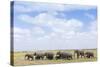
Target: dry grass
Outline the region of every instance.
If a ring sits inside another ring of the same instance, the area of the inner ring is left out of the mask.
[[[82,62],[95,61],[97,60],[97,49],[88,49],[90,50],[86,49],[83,51],[87,52],[85,51],[90,51],[94,53],[95,57],[93,58],[81,58],[77,59],[75,58],[72,60],[65,60],[61,59],[57,60],[53,59],[54,60],[35,60],[31,61],[27,60],[24,59],[25,54],[30,53],[35,53],[33,52],[15,52],[14,55],[14,66],[17,66],[22,65],[20,66],[27,65],[34,65],[47,64],[53,64],[64,63],[77,62]],[[61,50],[64,51],[69,52],[73,54],[74,54],[74,50]],[[60,50],[53,50],[51,52],[57,53],[56,52]],[[48,51],[49,51],[49,50],[48,49]],[[73,57],[74,57],[74,56],[73,55]]]

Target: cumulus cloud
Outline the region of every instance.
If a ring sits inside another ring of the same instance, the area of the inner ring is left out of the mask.
[[[25,37],[28,38],[26,37],[30,37],[30,31],[27,29],[20,28],[18,27],[14,27],[14,40],[15,40],[19,41]]]
[[[60,22],[60,25],[59,23],[55,25],[59,25],[55,27],[59,28],[57,29],[62,28],[62,30],[69,31],[76,31],[80,29],[82,26],[84,24],[80,21],[76,19],[71,19],[69,20],[65,21],[67,22]],[[63,25],[62,26],[62,27],[59,26]]]
[[[20,42],[16,41],[16,43],[14,44],[20,45],[24,47],[25,46],[27,46],[26,50],[33,50],[31,49],[39,50],[37,49],[43,50],[50,49],[48,50],[53,49],[79,49],[92,48],[96,48],[97,41],[96,24],[96,20],[95,22],[91,22],[88,27],[88,31],[86,32],[82,32],[82,29],[84,25],[83,22],[73,18],[68,20],[64,19],[59,19],[47,13],[43,13],[36,16],[37,17],[32,17],[27,15],[23,15],[22,17],[22,14],[19,18],[26,23],[29,23],[35,25],[35,28],[33,25],[32,29],[23,29],[15,28],[15,33],[23,33],[22,34],[18,34],[22,37],[23,36],[23,38],[20,38],[19,39]],[[49,30],[51,29],[52,31],[48,33],[49,32],[42,27],[47,27],[45,26],[49,27],[48,31]],[[18,49],[23,50],[25,50],[20,47],[20,49],[17,45]],[[28,34],[30,36],[25,36]],[[15,35],[16,37],[20,37],[18,36],[16,36],[16,34]],[[95,31],[93,32],[90,31]],[[51,47],[48,47],[49,46]]]
[[[35,36],[37,35],[40,36],[41,35],[45,37],[44,35],[48,35],[46,30],[41,27],[38,26],[44,26],[44,27],[48,26],[52,31],[51,33],[48,34],[51,36],[53,31],[53,33],[54,33],[58,35],[59,33],[59,35],[63,35],[64,37],[64,33],[68,33],[66,35],[72,32],[75,32],[80,31],[83,26],[83,23],[80,21],[76,19],[69,19],[71,20],[61,19],[59,17],[59,19],[47,13],[42,13],[36,16],[37,17],[32,17],[27,15],[23,15],[22,17],[22,15],[18,18],[21,20],[27,23],[30,23],[37,26],[38,27],[34,27],[32,28],[33,30],[32,31]],[[41,37],[38,39],[43,39]],[[70,37],[72,36],[69,36],[66,38]]]
[[[50,29],[53,29],[55,31],[68,31],[69,29],[69,31],[73,30],[76,31],[80,29],[83,25],[84,24],[80,21],[76,19],[69,19],[71,20],[61,19],[59,17],[59,19],[47,13],[42,13],[38,15],[34,17],[33,17],[26,15],[21,15],[20,14],[19,19],[27,23],[29,23],[40,26],[47,26],[52,28]]]
[[[47,34],[45,30],[40,27],[33,27],[31,30],[31,35],[34,35],[31,37],[37,38],[45,36]]]

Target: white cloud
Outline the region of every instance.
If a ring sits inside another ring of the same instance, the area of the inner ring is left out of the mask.
[[[31,35],[34,35],[32,36],[37,38],[40,37],[44,37],[42,36],[46,35],[46,31],[44,30],[40,27],[33,27],[31,30]]]
[[[43,14],[40,14],[34,17],[30,16],[25,14],[26,15],[19,15],[18,18],[19,19],[25,22],[34,24],[38,25],[49,24],[50,20],[54,19],[52,15],[51,17],[51,15],[46,13],[41,13]]]
[[[95,16],[91,14],[87,13],[85,13],[86,16],[93,20],[95,19]]]
[[[35,17],[34,16],[34,21],[31,23],[39,25],[37,24],[41,25],[45,25],[43,24],[48,25],[50,22],[51,24],[51,21],[55,19],[52,15],[46,13],[42,13],[40,14]]]
[[[89,31],[97,31],[97,21],[96,20],[92,22],[91,23],[89,27],[87,27],[91,30]]]
[[[64,20],[66,21],[62,20],[59,20],[54,23],[54,29],[55,27],[57,31],[58,28],[58,30],[63,31],[79,31],[83,25],[84,24],[80,21],[76,19],[71,19],[69,20]]]
[[[28,38],[26,37],[30,37],[30,30],[26,29],[18,28],[19,27],[14,27],[14,39],[18,41],[19,41],[25,37]]]
[[[33,17],[29,16],[25,14],[17,16],[17,18],[25,22],[32,23],[34,21]]]
[[[61,37],[59,38],[66,36],[65,38],[71,38],[72,36],[73,35],[67,36],[65,35],[69,35],[70,32],[70,34],[75,32],[80,31],[83,25],[84,24],[80,21],[76,19],[64,20],[66,19],[59,19],[47,13],[43,13],[36,16],[37,17],[32,17],[27,15],[23,15],[22,17],[22,15],[18,18],[27,23],[30,23],[35,25],[38,27],[33,27],[32,30],[32,35],[35,36],[42,36],[37,39],[39,40],[45,38],[49,38],[53,36],[55,36],[55,34],[59,36],[60,34]],[[48,34],[48,32],[44,29],[38,26],[45,26],[43,27],[48,26],[52,31],[52,32]]]
[[[87,32],[83,32],[82,30],[83,24],[84,26],[83,22],[82,22],[78,20],[73,18],[68,20],[63,19],[59,19],[47,13],[43,13],[38,15],[34,17],[33,17],[26,15],[22,15],[18,18],[21,20],[27,23],[30,23],[34,25],[31,30],[27,29],[15,28],[15,32],[18,33],[23,33],[23,35],[20,35],[24,37],[21,39],[19,37],[20,41],[20,42],[15,41],[16,46],[16,50],[28,50],[37,49],[35,50],[40,49],[45,49],[43,50],[48,49],[48,50],[53,49],[78,49],[93,48],[97,48],[97,32],[96,34],[97,30],[97,25],[95,21],[93,22],[89,22],[92,24],[89,24],[88,30]],[[50,28],[47,30],[51,29],[52,30],[49,34],[46,32],[48,31],[43,28],[42,27],[48,26]],[[25,36],[28,34],[30,36]],[[34,37],[37,36],[39,37]]]
[[[71,31],[63,33],[60,34],[56,32],[52,32],[52,33],[41,37],[35,38],[33,34],[27,37],[26,35],[20,35],[24,37],[23,38],[19,38],[19,40],[14,41],[15,45],[15,50],[34,50],[32,49],[38,50],[42,50],[40,49],[45,50],[50,50],[54,49],[52,50],[57,49],[84,49],[88,48],[86,49],[91,48],[96,48],[97,46],[97,34],[93,34],[92,32],[78,32]],[[24,32],[23,30],[22,32]],[[32,30],[31,32],[33,32]]]
[[[59,18],[59,19],[47,13],[42,13],[36,16],[37,17],[33,17],[26,15],[21,15],[20,14],[19,19],[27,23],[29,23],[37,25],[46,26],[51,27],[51,29],[53,29],[55,31],[63,31],[61,32],[65,31],[69,31],[73,30],[76,31],[80,29],[83,25],[84,24],[80,21],[76,19],[72,19],[68,20],[62,19]]]
[[[30,32],[28,29],[23,29],[18,27],[14,27],[14,33],[17,34],[25,34],[26,32],[26,34]]]

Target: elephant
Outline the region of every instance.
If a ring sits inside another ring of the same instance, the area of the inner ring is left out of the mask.
[[[86,56],[85,55],[84,51],[80,50],[75,50],[74,53],[74,58],[76,53],[77,55],[77,60],[81,55],[81,58]]]
[[[47,59],[51,60],[54,59],[54,53],[50,52],[46,52],[45,54],[46,58]]]
[[[61,56],[60,55],[56,55],[55,58],[56,60],[61,59]]]
[[[86,58],[93,58],[94,57],[94,53],[92,52],[86,52],[85,55]]]
[[[25,56],[25,60],[31,60],[31,62],[34,58],[33,54],[26,54]]]
[[[71,60],[72,58],[73,60],[72,55],[71,53],[64,52],[60,52],[60,51],[56,53],[56,59],[66,59]]]
[[[46,53],[40,52],[35,52],[34,55],[35,59],[40,60],[38,59],[42,59],[43,61],[45,54]]]

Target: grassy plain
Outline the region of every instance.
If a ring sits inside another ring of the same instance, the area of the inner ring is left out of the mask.
[[[73,60],[65,60],[61,59],[57,60],[53,59],[54,60],[31,60],[33,61],[25,60],[24,58],[25,54],[28,54],[26,53],[30,54],[34,53],[34,51],[30,51],[18,52],[14,52],[14,59],[13,57],[14,62],[13,64],[14,66],[18,66],[22,65],[20,66],[27,65],[35,65],[48,64],[56,64],[65,63],[78,62],[86,62],[97,61],[97,49],[84,49],[84,52],[90,51],[94,53],[94,58],[81,58],[77,59],[75,55],[75,59],[74,56],[74,50],[47,50],[50,52],[57,53],[55,52],[61,51],[65,51],[73,54]],[[46,50],[45,52],[47,52]]]

